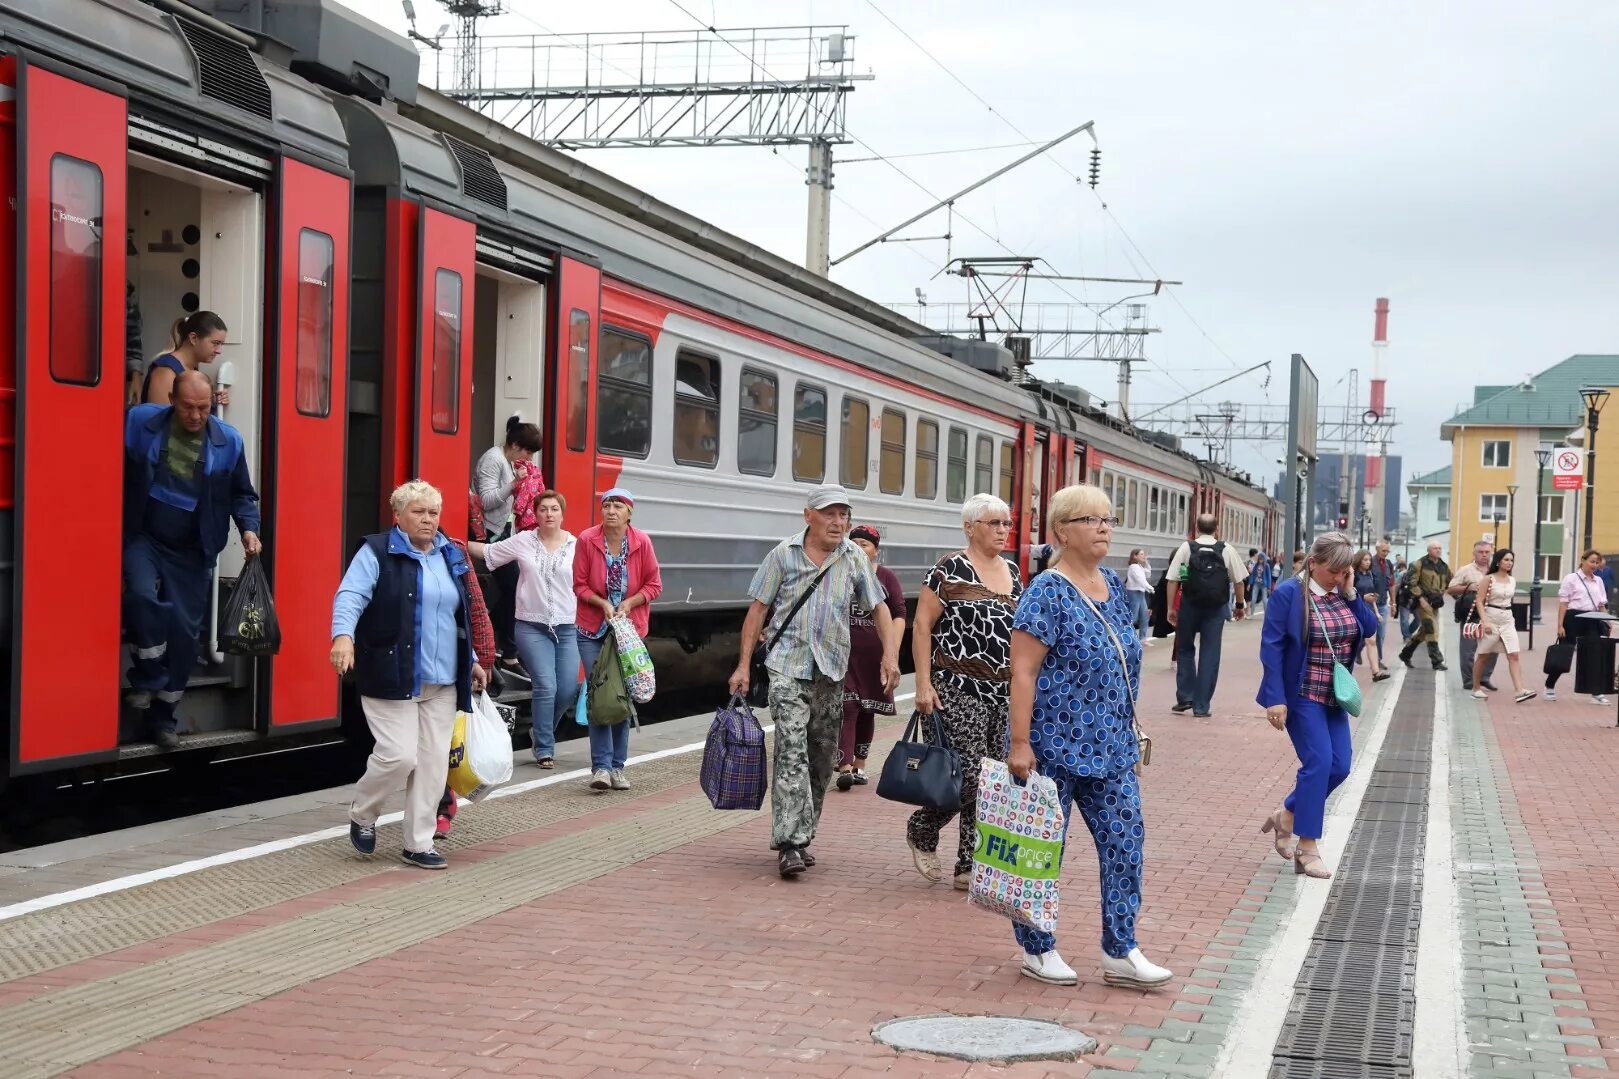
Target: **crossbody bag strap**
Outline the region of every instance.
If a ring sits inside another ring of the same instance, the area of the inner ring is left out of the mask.
[[[1098,605],[1083,589],[1076,585],[1076,589],[1089,608],[1102,624],[1114,646],[1127,686],[1130,692],[1132,726],[1138,738],[1141,734],[1141,729],[1135,706],[1138,687],[1131,684],[1126,655],[1118,636]]]
[[[1313,595],[1309,597],[1311,607],[1321,628],[1329,650],[1335,663],[1337,660],[1335,647]]]
[[[808,600],[832,566],[834,559],[838,556],[838,552],[833,552],[828,558],[826,563],[810,584],[798,598],[788,612],[781,625],[766,647],[765,652],[767,656],[773,649],[793,619]]]

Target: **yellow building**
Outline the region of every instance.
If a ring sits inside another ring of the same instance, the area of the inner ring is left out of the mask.
[[[1540,579],[1557,581],[1574,566],[1584,533],[1584,494],[1553,490],[1551,466],[1539,469],[1536,449],[1564,445],[1582,448],[1585,407],[1579,392],[1582,387],[1619,385],[1619,355],[1575,355],[1517,385],[1476,386],[1473,404],[1441,425],[1441,437],[1452,443],[1451,543],[1448,558],[1453,569],[1470,562],[1473,545],[1482,538],[1513,549],[1518,556],[1515,576],[1526,587],[1536,575],[1534,560],[1539,525]],[[1595,547],[1619,554],[1619,478],[1619,409],[1605,411],[1606,424],[1599,425],[1597,452],[1608,451],[1596,473],[1598,486]]]

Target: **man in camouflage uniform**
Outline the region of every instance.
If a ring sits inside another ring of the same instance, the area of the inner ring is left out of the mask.
[[[1408,667],[1412,666],[1412,656],[1419,644],[1426,643],[1432,667],[1436,671],[1447,670],[1439,647],[1437,613],[1443,605],[1445,592],[1453,575],[1441,555],[1441,545],[1432,541],[1428,546],[1427,555],[1409,568],[1400,585],[1400,598],[1418,617],[1418,629],[1407,640],[1400,653],[1400,659]]]
[[[870,560],[847,536],[851,515],[849,495],[839,486],[825,486],[811,491],[804,513],[806,528],[775,547],[758,569],[748,590],[752,601],[743,626],[739,665],[728,683],[732,694],[745,695],[750,683],[750,661],[763,630],[766,646],[775,641],[764,661],[770,674],[769,703],[775,727],[772,849],[778,852],[778,872],[787,879],[816,864],[809,848],[816,831],[826,790],[831,782],[842,724],[843,687],[850,651],[850,604],[872,611],[885,650],[880,666],[883,685],[890,692],[898,684],[897,641],[889,636],[890,615]],[[801,596],[809,598],[794,612]]]

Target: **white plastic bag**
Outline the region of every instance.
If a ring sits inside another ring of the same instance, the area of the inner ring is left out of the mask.
[[[1025,783],[1018,783],[1003,762],[982,758],[977,803],[977,840],[968,900],[971,904],[1007,917],[1015,923],[1046,932],[1055,932],[1059,901],[1059,878],[1064,834],[1064,809],[1053,780],[1032,772]]]
[[[450,750],[449,784],[456,793],[472,802],[478,802],[497,787],[509,781],[513,771],[513,749],[510,733],[491,698],[484,692],[473,696],[472,713],[458,712]]]

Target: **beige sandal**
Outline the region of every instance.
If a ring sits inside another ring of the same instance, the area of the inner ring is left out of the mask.
[[[1261,828],[1262,834],[1275,833],[1274,848],[1279,856],[1287,860],[1292,860],[1295,855],[1295,849],[1288,844],[1293,834],[1281,824],[1282,811],[1278,810],[1264,821]]]
[[[1295,854],[1294,864],[1295,873],[1317,879],[1331,879],[1332,873],[1318,853],[1299,850]]]

